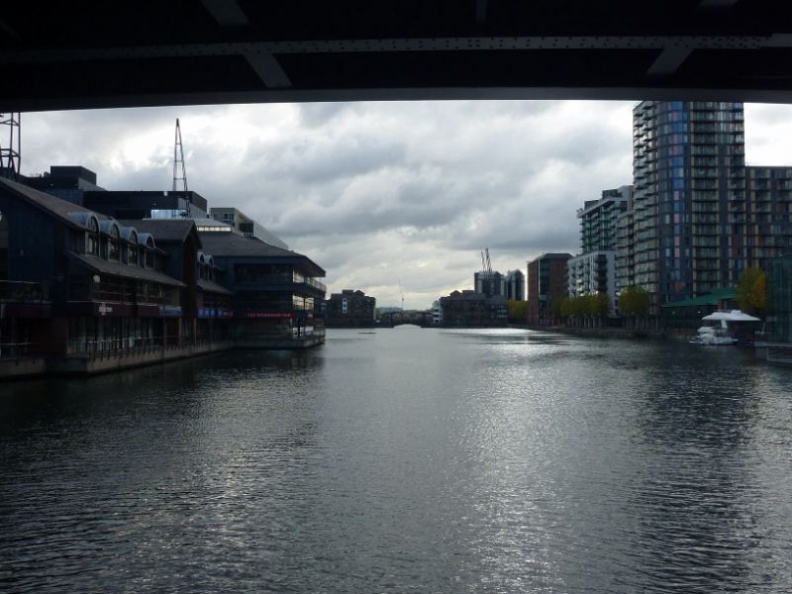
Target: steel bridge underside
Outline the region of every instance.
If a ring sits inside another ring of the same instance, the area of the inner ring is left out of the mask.
[[[487,99],[681,99],[792,102],[792,3],[766,0],[550,0],[379,0],[262,2],[258,0],[163,0],[53,2],[49,0],[13,0],[0,10],[0,112],[233,103],[372,100]]]

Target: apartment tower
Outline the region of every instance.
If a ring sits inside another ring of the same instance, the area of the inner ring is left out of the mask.
[[[619,269],[628,277],[619,280],[621,285],[637,284],[651,292],[655,306],[709,293],[715,289],[736,285],[746,264],[743,251],[737,248],[743,240],[745,220],[736,213],[745,211],[746,181],[743,104],[728,102],[646,101],[635,107],[633,113],[633,135],[634,195],[632,212],[622,221]]]
[[[621,215],[627,211],[632,199],[632,185],[603,191],[600,199],[585,201],[583,208],[578,210],[577,215],[580,220],[580,237],[581,253],[568,260],[568,291],[570,298],[601,293],[609,296],[609,313],[615,313],[618,289],[616,268],[617,232]]]

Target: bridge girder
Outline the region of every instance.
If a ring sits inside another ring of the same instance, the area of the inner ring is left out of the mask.
[[[0,16],[0,112],[170,105],[321,101],[449,99],[684,99],[792,102],[792,5],[771,0],[664,0],[660,2],[561,0],[541,3],[519,0],[379,0],[260,2],[256,0],[141,0],[131,3],[90,0],[74,3],[28,0],[5,7]]]

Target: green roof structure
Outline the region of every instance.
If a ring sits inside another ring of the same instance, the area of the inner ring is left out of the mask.
[[[716,306],[723,301],[733,300],[735,297],[735,290],[731,288],[713,290],[710,294],[664,304],[660,307],[667,309],[674,308],[704,306]]]

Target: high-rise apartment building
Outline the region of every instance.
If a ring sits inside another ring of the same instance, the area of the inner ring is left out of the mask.
[[[746,201],[744,205],[736,202],[730,204],[731,243],[729,247],[733,254],[743,253],[747,266],[758,267],[768,273],[770,266],[770,260],[785,255],[792,255],[792,167],[777,167],[747,166],[746,171]]]
[[[511,270],[513,271],[508,271],[505,277],[506,296],[508,300],[525,301],[525,276],[523,272],[519,270]]]
[[[578,210],[577,215],[580,220],[581,236],[581,253],[568,261],[568,292],[571,297],[601,293],[608,295],[610,303],[610,312],[614,314],[618,288],[616,271],[617,225],[621,215],[626,212],[631,202],[633,186],[623,186],[619,188],[603,191],[600,199],[586,201],[583,208]]]
[[[646,101],[633,109],[633,158],[634,194],[631,206],[618,220],[617,276],[620,287],[637,284],[652,293],[654,307],[736,286],[744,270],[751,266],[767,269],[770,259],[779,257],[792,246],[792,168],[745,166],[744,111],[742,103],[720,102]]]
[[[731,239],[727,233],[729,202],[745,202],[744,112],[742,103],[678,102],[644,102],[634,111],[634,149],[636,265],[637,282],[657,296],[658,304],[706,294],[715,289],[735,285],[744,263],[726,261],[726,249]]]
[[[581,253],[616,250],[617,246],[617,218],[626,211],[632,198],[633,186],[626,185],[616,189],[603,190],[600,199],[586,201],[583,208],[578,210],[577,215],[580,220],[581,244]]]
[[[768,304],[766,320],[767,324],[767,332],[766,339],[772,343],[792,343],[792,255],[776,258],[769,264],[766,271],[767,279],[767,296]]]
[[[474,282],[475,292],[483,294],[489,297],[505,295],[505,288],[504,277],[500,272],[489,270],[484,270],[474,273]]]
[[[485,270],[474,273],[474,291],[490,297],[502,296],[509,300],[516,300],[521,301],[525,300],[525,275],[519,270],[508,271],[506,275],[501,274],[500,272],[488,270]]]

